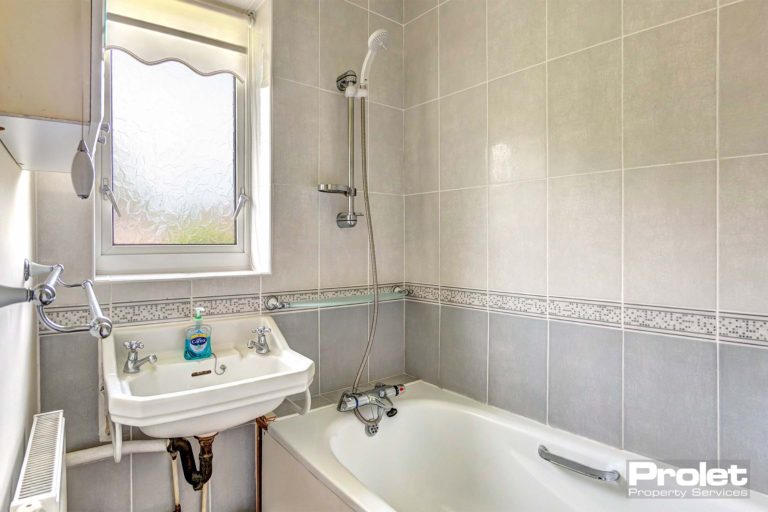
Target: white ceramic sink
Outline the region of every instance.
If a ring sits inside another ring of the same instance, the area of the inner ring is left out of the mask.
[[[314,363],[291,349],[271,316],[249,315],[219,319],[204,319],[212,328],[212,350],[218,356],[216,366],[227,365],[222,376],[214,372],[214,357],[202,360],[186,361],[183,355],[186,329],[193,321],[128,327],[115,327],[111,336],[102,341],[102,365],[109,415],[116,428],[126,425],[138,427],[148,436],[163,438],[208,434],[221,431],[254,419],[274,409],[288,396],[306,391],[314,376]],[[128,352],[122,343],[137,339],[145,344],[138,357],[156,354],[158,362],[144,364],[136,374],[125,374],[123,368]],[[272,330],[266,337],[271,352],[263,356],[246,347],[248,340],[257,337],[250,331],[261,326],[267,326]]]

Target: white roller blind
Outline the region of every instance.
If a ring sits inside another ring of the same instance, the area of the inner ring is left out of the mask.
[[[231,72],[243,81],[247,75],[248,19],[246,15],[215,8],[194,0],[108,0],[107,47],[124,49],[144,61],[152,63],[170,59],[179,60],[201,73]]]

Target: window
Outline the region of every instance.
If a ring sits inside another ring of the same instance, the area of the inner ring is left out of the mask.
[[[140,0],[111,0],[109,6],[105,60],[105,121],[110,128],[96,158],[99,189],[95,219],[97,279],[163,278],[167,275],[242,271],[263,273],[269,271],[269,177],[268,150],[259,151],[259,134],[268,110],[269,96],[260,75],[249,84],[245,78],[253,75],[247,64],[248,49],[252,43],[247,17],[212,11],[203,5],[173,0],[163,3]],[[260,103],[265,113],[256,112]]]

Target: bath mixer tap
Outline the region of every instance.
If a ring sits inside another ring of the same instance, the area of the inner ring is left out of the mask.
[[[271,333],[271,328],[264,326],[254,328],[251,332],[258,335],[256,339],[252,339],[248,341],[247,346],[248,349],[255,349],[258,354],[264,355],[270,352],[270,348],[267,342],[266,337],[266,333]]]
[[[138,354],[138,350],[144,348],[144,344],[139,341],[125,341],[123,344],[125,348],[129,350],[129,353],[123,369],[123,373],[133,374],[138,373],[141,367],[148,362],[153,364],[157,362],[157,355],[152,354],[143,358],[139,359]]]
[[[395,416],[398,412],[391,399],[404,393],[405,389],[404,384],[388,385],[377,383],[374,388],[366,391],[356,392],[347,392],[343,393],[338,403],[337,408],[338,412],[344,412],[355,411],[356,415],[365,423],[365,427],[366,433],[370,436],[374,436],[378,431],[378,426],[384,415],[391,417]],[[372,406],[376,412],[374,418],[364,418],[359,409],[367,405]]]

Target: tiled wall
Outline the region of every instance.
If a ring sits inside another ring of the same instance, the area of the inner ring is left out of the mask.
[[[5,342],[3,349],[3,362],[5,369],[0,375],[0,401],[2,408],[0,415],[0,435],[4,441],[4,446],[0,453],[0,510],[8,510],[22,462],[32,415],[37,412],[37,342],[34,307],[30,304],[17,304],[0,308],[0,331]],[[33,177],[30,173],[21,171],[4,147],[0,147],[0,286],[23,287],[23,259],[29,256],[34,247]]]
[[[427,0],[405,4],[405,280],[416,293],[406,306],[406,371],[474,398],[607,443],[661,459],[752,459],[752,486],[768,492],[768,445],[762,441],[768,396],[764,375],[768,362],[768,146],[768,3],[763,0],[724,1],[580,0]]]
[[[273,270],[272,276],[205,279],[172,282],[99,285],[96,293],[116,323],[176,321],[190,317],[191,306],[201,304],[213,315],[260,311],[265,297],[274,294],[288,300],[359,294],[369,283],[368,254],[364,220],[356,229],[339,230],[334,216],[347,206],[342,196],[317,193],[318,182],[342,183],[346,181],[346,104],[335,86],[335,76],[351,68],[359,71],[367,46],[368,33],[385,27],[393,36],[388,50],[377,57],[369,106],[369,128],[377,134],[369,143],[371,193],[380,283],[403,283],[403,140],[402,1],[379,0],[365,1],[326,0],[280,0],[273,3],[274,42],[273,137]],[[97,377],[97,344],[89,335],[42,335],[41,340],[41,411],[63,408],[67,419],[68,450],[76,450],[98,444]],[[293,348],[316,361],[316,372],[312,393],[324,393],[351,385],[364,349],[369,318],[367,305],[280,313],[275,318]],[[151,511],[170,507],[169,467],[163,454],[127,456],[119,466],[110,461],[76,468],[69,473],[70,509],[79,511]],[[38,174],[35,200],[40,221],[37,232],[38,260],[63,262],[67,280],[90,278],[92,264],[92,200],[82,202],[73,195],[67,174]],[[211,510],[225,512],[253,509],[253,425],[247,425],[221,434],[215,443],[216,464],[211,489]],[[374,380],[404,372],[404,305],[401,300],[382,305],[375,350],[364,378]],[[55,320],[76,321],[85,315],[81,297],[63,292],[52,311]],[[199,510],[199,496],[184,485],[183,510]]]

